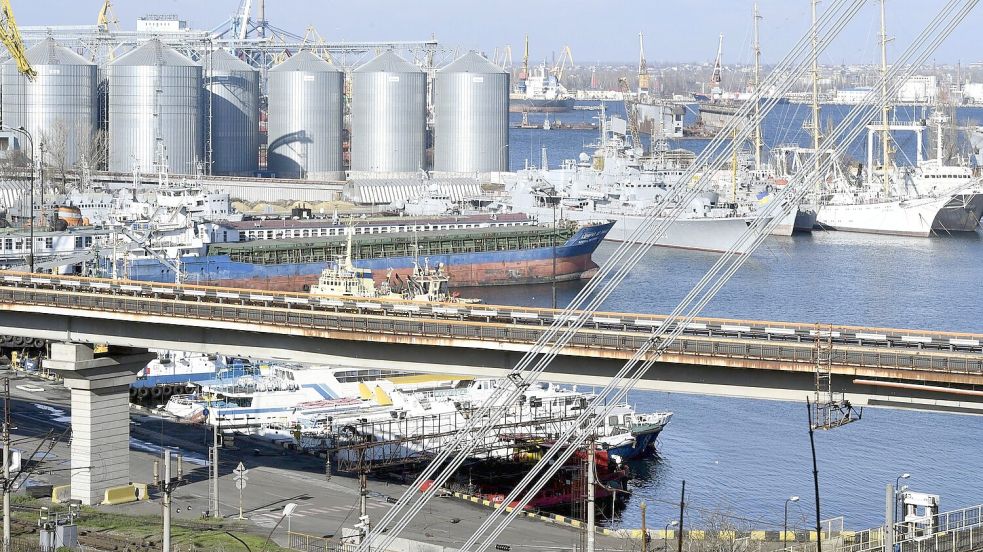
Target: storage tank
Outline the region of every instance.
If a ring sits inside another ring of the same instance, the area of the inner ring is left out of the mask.
[[[205,102],[202,106],[206,119],[211,112],[211,126],[212,173],[219,175],[252,176],[258,168],[259,128],[259,72],[226,51],[219,49],[211,54],[210,68],[205,76]],[[205,132],[209,132],[207,118]]]
[[[438,71],[435,77],[434,90],[434,171],[465,173],[506,171],[509,167],[509,73],[475,52],[469,52]]]
[[[180,174],[195,174],[199,163],[204,163],[201,102],[202,68],[197,64],[154,38],[108,65],[109,171],[131,172],[137,167],[143,172],[153,171],[159,158],[158,139],[163,147],[168,172]]]
[[[301,51],[268,71],[268,167],[276,177],[324,180],[341,180],[345,176],[342,160],[343,74],[339,69],[309,51]]]
[[[424,168],[426,121],[426,74],[419,68],[407,62],[391,51],[387,51],[352,72],[351,133],[351,171],[356,172],[399,173],[414,172]]]
[[[12,128],[23,127],[29,132],[36,148],[45,143],[45,162],[57,168],[71,169],[83,154],[93,164],[99,154],[94,146],[97,123],[96,101],[97,79],[97,66],[67,48],[60,46],[50,37],[27,50],[26,56],[37,73],[36,79],[32,82],[18,72],[15,60],[9,60],[2,65],[2,112],[4,125]],[[25,142],[20,147],[30,156],[31,142]],[[13,133],[15,139],[21,139],[20,135]]]

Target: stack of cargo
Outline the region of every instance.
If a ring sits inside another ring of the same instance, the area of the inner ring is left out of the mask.
[[[95,65],[67,48],[58,45],[51,37],[27,50],[26,57],[37,73],[36,79],[32,82],[18,72],[15,60],[8,60],[2,66],[2,110],[4,126],[14,128],[23,127],[30,135],[37,149],[44,142],[47,153],[47,162],[71,170],[84,155],[89,163],[95,163],[99,154],[95,146],[95,135],[97,127],[96,107],[97,69]],[[26,142],[19,147],[30,157],[31,142]],[[22,138],[14,133],[13,139]]]
[[[344,175],[342,160],[343,74],[339,69],[309,51],[302,51],[270,70],[268,74],[268,161],[270,173],[279,178],[300,178],[318,180],[341,180]]]
[[[212,173],[217,175],[252,176],[258,168],[260,92],[258,71],[226,51],[221,49],[211,53],[210,68],[205,80],[206,98],[205,112],[211,112],[211,127]]]
[[[508,112],[509,104],[509,75],[504,70],[478,54],[471,51],[438,71],[434,82],[434,170],[440,172],[463,173],[482,173],[508,170],[509,144]]]
[[[147,171],[154,170],[163,159],[165,167],[170,173],[193,174],[205,160],[203,154],[201,95],[202,85],[202,67],[158,40],[153,39],[114,61],[108,66],[109,112],[109,170],[118,172]]]
[[[387,51],[355,70],[352,75],[351,169],[353,173],[371,173],[376,176],[395,173],[413,173],[425,168],[426,108],[426,74],[418,67],[404,60],[392,51]]]

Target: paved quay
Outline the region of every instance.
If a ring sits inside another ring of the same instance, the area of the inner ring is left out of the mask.
[[[220,449],[220,513],[227,519],[237,518],[239,511],[239,494],[231,474],[240,461],[249,469],[247,486],[242,495],[244,522],[250,532],[267,535],[277,522],[284,505],[293,502],[298,506],[289,521],[290,531],[321,537],[340,537],[342,527],[352,527],[358,520],[358,486],[356,477],[336,474],[326,478],[323,460],[315,456],[288,451],[259,439],[236,437],[232,447]],[[173,520],[197,521],[209,508],[210,493],[206,462],[211,435],[208,428],[180,423],[133,409],[130,419],[131,436],[130,455],[131,472],[135,483],[152,482],[154,461],[159,459],[162,445],[183,455],[185,482],[173,492]],[[69,392],[61,384],[9,372],[12,400],[11,411],[14,448],[31,451],[45,434],[64,435],[44,464],[42,473],[32,477],[28,484],[66,485],[69,479],[69,451],[65,431],[70,423]],[[453,548],[466,540],[491,511],[488,507],[451,496],[433,499],[402,534],[402,538]],[[495,544],[510,545],[512,550],[547,550],[570,549],[580,543],[581,535],[578,529],[540,519],[522,517],[517,519]],[[370,519],[379,520],[391,506],[386,499],[400,497],[407,487],[402,483],[369,478],[367,508]],[[156,515],[160,513],[160,501],[152,499],[118,506],[102,506],[98,508],[130,514]],[[598,534],[597,541],[600,550],[623,550],[627,544],[623,538]],[[287,542],[288,523],[284,520],[276,531],[275,540],[283,544]]]

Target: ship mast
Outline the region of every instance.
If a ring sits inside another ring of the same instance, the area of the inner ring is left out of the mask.
[[[760,85],[760,64],[761,52],[759,38],[759,21],[761,17],[758,10],[758,5],[756,1],[754,4],[754,23],[753,27],[754,35],[754,44],[753,46],[755,59],[754,76],[754,94],[758,96]],[[760,108],[760,95],[756,100],[754,106],[754,118],[755,122],[754,135],[754,144],[755,166],[756,170],[760,170],[761,166],[762,148],[762,134]]]
[[[818,56],[818,39],[817,16],[817,7],[819,0],[811,0],[811,14],[812,28],[811,35],[812,57],[811,61],[812,95],[812,106],[811,104],[812,116],[811,129],[815,163],[815,172],[819,173],[821,162],[819,153],[820,151],[820,115],[819,92],[818,83],[819,79]]]
[[[881,88],[882,110],[882,126],[881,135],[883,191],[886,195],[889,191],[890,183],[889,169],[891,162],[891,154],[889,116],[889,105],[886,76],[888,68],[887,63],[887,42],[885,8],[886,0],[880,0],[881,50]]]

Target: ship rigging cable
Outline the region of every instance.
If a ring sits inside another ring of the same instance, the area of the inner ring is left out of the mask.
[[[667,319],[678,319],[674,330],[665,336],[665,325],[643,346],[593,402],[592,407],[603,401],[607,403],[603,410],[595,415],[590,407],[582,413],[580,420],[565,433],[505,500],[505,504],[513,504],[514,500],[527,485],[532,485],[522,499],[491,534],[483,534],[502,513],[501,509],[492,513],[461,550],[469,550],[481,539],[483,544],[474,550],[481,551],[497,537],[576,449],[586,441],[599,420],[604,419],[614,404],[623,399],[634,385],[651,367],[665,348],[702,309],[746,261],[748,257],[735,255],[731,251],[721,257],[714,266]],[[776,199],[765,208],[768,215],[776,215],[779,210],[786,211],[804,197],[812,185],[818,182],[820,176],[864,129],[861,120],[868,120],[878,110],[870,100],[876,99],[878,92],[870,92],[864,102],[854,108],[829,137],[838,144],[833,157],[817,152],[812,155],[822,157],[823,172],[816,172],[802,167]],[[903,55],[882,78],[892,83],[888,87],[893,93],[925,61],[975,6],[978,0],[950,0]],[[780,219],[763,217],[756,220],[741,237],[740,242],[746,243],[752,250],[761,244]],[[636,369],[624,386],[612,397],[609,390],[618,386],[632,367],[644,359],[644,363]],[[921,53],[917,52],[928,39],[932,39]],[[654,353],[646,358],[653,345],[657,346]],[[567,443],[566,439],[579,432],[578,436]],[[540,472],[553,461],[544,474]],[[961,2],[958,12],[951,14]],[[911,58],[917,54],[917,59],[911,63]],[[685,314],[681,313],[687,308],[691,309]]]
[[[678,211],[671,211],[661,220],[656,219],[673,203],[687,203],[702,193],[709,181],[709,174],[727,160],[727,148],[748,139],[750,128],[738,129],[739,121],[749,116],[753,102],[762,100],[759,92],[754,97],[739,109],[737,114],[708,146],[679,182],[694,182],[690,188],[684,184],[671,187],[666,197],[649,211],[646,220],[615,253],[563,312],[535,346],[523,358],[483,406],[483,412],[489,412],[488,420],[496,419],[503,405],[515,400],[549,363],[637,263],[653,243],[663,236],[678,215]],[[415,490],[420,485],[413,485],[373,529],[375,534],[386,533],[385,542],[389,543],[409,522],[436,490],[465,459],[471,434],[482,424],[482,417],[476,417],[458,436],[424,471],[418,479],[419,484],[431,477],[460,448],[458,455],[435,480],[436,484],[418,496]],[[761,110],[762,117],[770,110],[799,74],[804,73],[805,63],[797,60],[810,48],[811,34],[806,34],[776,67],[762,86],[762,90],[776,89],[776,93],[767,99]],[[826,38],[817,46],[823,50],[860,8],[864,0],[837,0],[817,23]],[[392,527],[387,527],[402,510],[413,501],[417,499],[408,512]],[[523,377],[523,371],[538,359],[531,376]],[[588,306],[579,314],[573,312],[589,300]],[[371,539],[367,539],[359,550],[365,550]],[[727,137],[732,131],[736,138],[732,143]],[[706,170],[697,178],[698,167]]]

